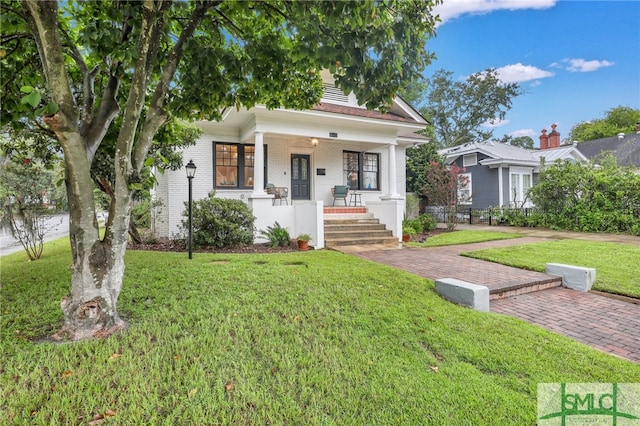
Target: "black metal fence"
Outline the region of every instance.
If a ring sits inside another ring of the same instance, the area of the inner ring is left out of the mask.
[[[483,209],[477,209],[461,206],[454,207],[423,207],[425,213],[429,214],[437,221],[441,223],[472,224],[497,225],[526,226],[535,226],[541,222],[546,222],[542,218],[549,213],[535,207],[520,208],[510,207],[494,207]],[[634,207],[624,212],[636,219],[640,220],[640,207]]]
[[[457,208],[449,207],[426,207],[424,212],[431,215],[437,221],[441,223],[472,224],[496,225],[504,223],[505,214],[510,215],[520,215],[529,216],[531,209],[518,209],[512,208],[500,209],[496,208],[480,209],[476,209],[459,206]]]

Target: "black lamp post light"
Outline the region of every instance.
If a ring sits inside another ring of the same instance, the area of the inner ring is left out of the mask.
[[[185,167],[188,181],[188,255],[189,259],[192,259],[192,247],[193,227],[192,204],[192,179],[194,178],[196,170],[196,166],[191,159]]]

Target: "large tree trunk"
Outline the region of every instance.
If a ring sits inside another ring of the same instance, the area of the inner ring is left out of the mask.
[[[115,332],[126,329],[127,324],[119,315],[117,311],[117,301],[121,290],[124,271],[124,255],[126,248],[126,243],[109,246],[97,240],[90,248],[74,258],[72,278],[72,293],[61,300],[61,307],[64,314],[64,324],[61,330],[52,337],[57,340],[81,340],[107,336]]]
[[[70,239],[73,259],[71,285],[71,293],[62,299],[61,306],[64,316],[64,324],[61,330],[52,337],[56,340],[81,340],[107,336],[117,331],[125,329],[127,325],[117,312],[117,302],[122,286],[125,266],[124,262],[130,213],[130,190],[123,194],[123,201],[112,206],[104,239],[100,240],[91,180],[89,172],[90,167],[83,149],[73,149],[82,145],[77,142],[83,138],[78,134],[58,135],[68,148],[65,152],[67,194],[69,199],[70,223]],[[52,119],[49,124],[55,129],[55,124]]]
[[[128,326],[118,314],[116,306],[123,282],[126,250],[132,203],[132,184],[140,182],[140,173],[156,132],[166,122],[167,114],[163,111],[164,100],[186,43],[206,13],[215,4],[211,2],[198,3],[191,17],[186,23],[161,73],[145,114],[143,114],[151,72],[156,63],[160,44],[164,31],[166,12],[172,3],[146,0],[142,3],[142,20],[140,24],[135,63],[114,156],[114,182],[112,199],[104,239],[100,241],[90,169],[95,152],[120,108],[116,100],[119,85],[113,72],[105,89],[96,113],[93,103],[92,82],[93,78],[78,49],[71,55],[84,75],[85,100],[83,106],[78,105],[72,91],[58,28],[58,1],[22,0],[28,21],[37,44],[51,98],[58,105],[58,114],[43,119],[53,132],[63,148],[70,216],[70,236],[73,260],[71,293],[62,299],[61,305],[64,316],[64,326],[52,338],[57,339],[80,340],[107,336]]]

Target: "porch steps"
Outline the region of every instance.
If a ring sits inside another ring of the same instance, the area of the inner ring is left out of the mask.
[[[350,245],[389,244],[398,244],[398,238],[394,237],[391,230],[387,230],[384,224],[380,224],[378,219],[374,218],[373,213],[329,213],[325,215],[324,225],[325,231],[325,246],[329,248]]]
[[[523,284],[511,285],[489,288],[489,300],[496,300],[523,294],[535,292],[562,286],[562,277],[558,276],[558,277],[549,278]]]

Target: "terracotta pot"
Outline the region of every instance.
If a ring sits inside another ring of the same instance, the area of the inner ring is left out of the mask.
[[[403,242],[409,242],[411,240],[411,236],[407,234],[403,234],[402,239]]]
[[[308,250],[309,249],[308,242],[309,241],[299,240],[297,241],[299,250],[304,251]]]

